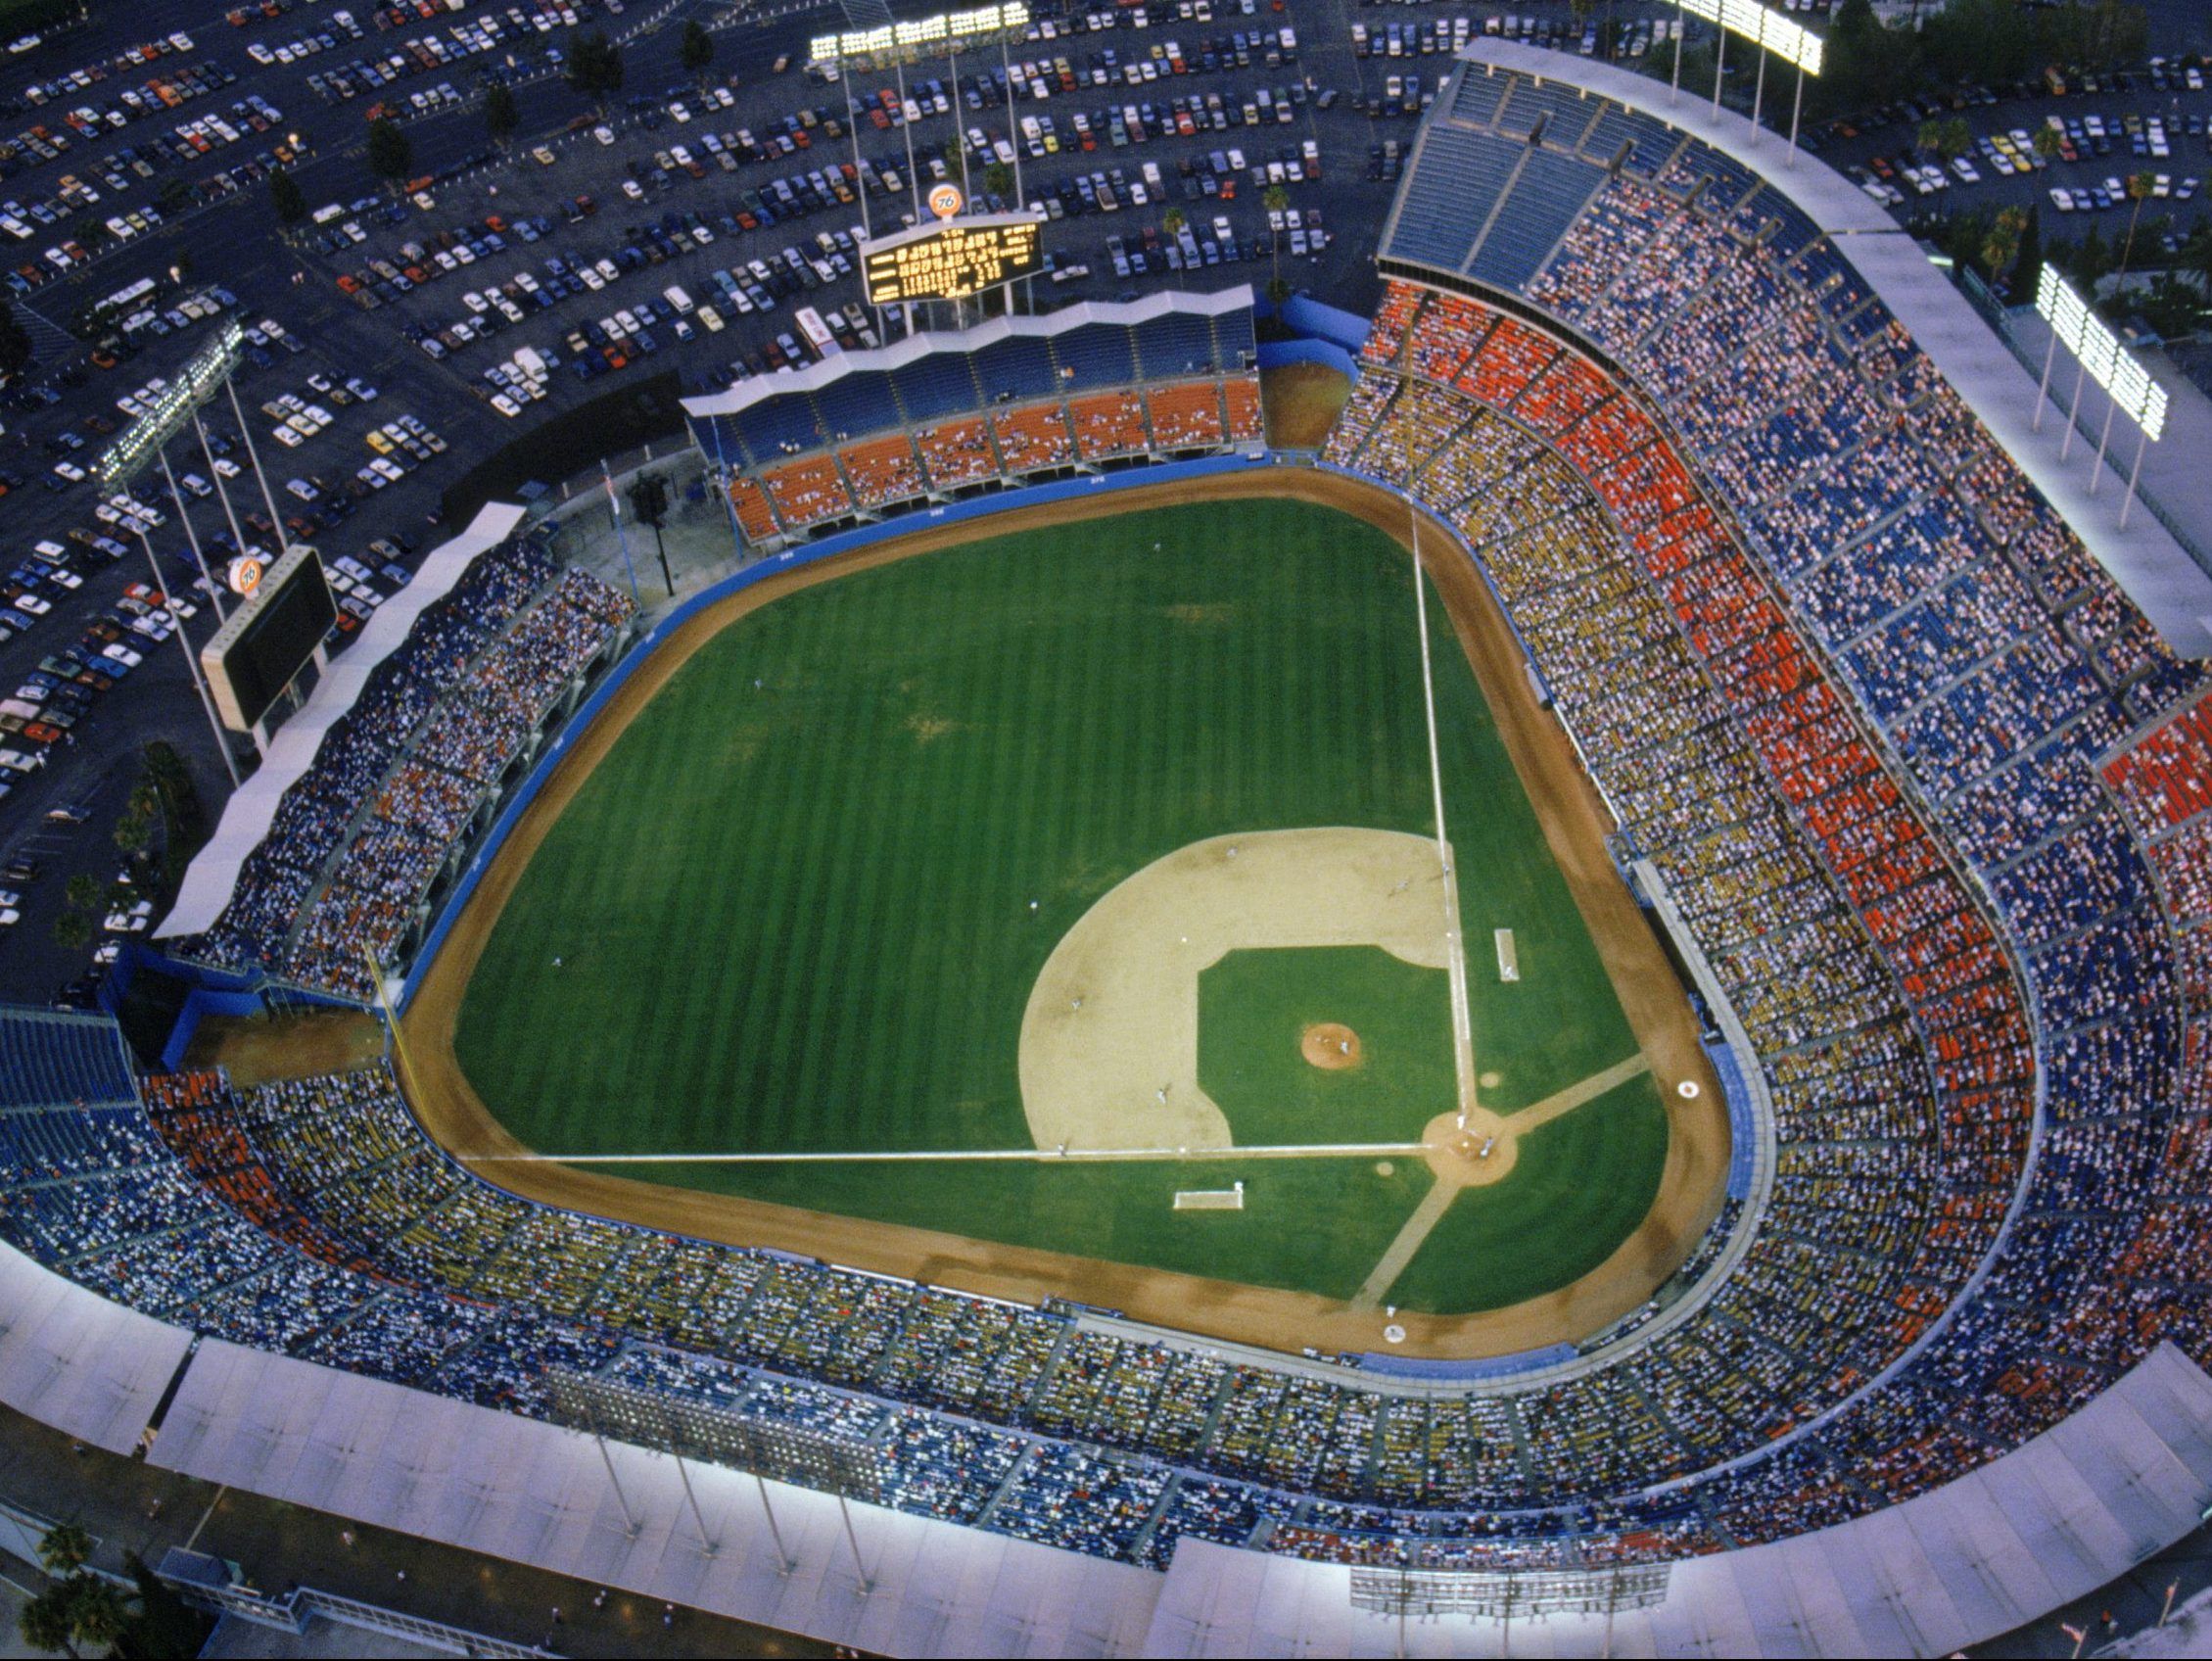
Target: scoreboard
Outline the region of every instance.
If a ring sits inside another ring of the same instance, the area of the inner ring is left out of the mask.
[[[315,549],[296,543],[257,587],[253,594],[201,649],[201,661],[212,694],[225,725],[239,733],[253,730],[312,658],[335,621],[336,609]]]
[[[862,244],[867,300],[872,305],[897,305],[915,301],[966,298],[1011,279],[1030,275],[1041,268],[1040,219],[1031,214],[991,214],[922,226]]]

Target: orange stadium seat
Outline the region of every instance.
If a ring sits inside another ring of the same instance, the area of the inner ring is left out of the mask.
[[[1224,438],[1220,382],[1208,380],[1149,389],[1147,400],[1153,442],[1162,451],[1200,445],[1218,445]]]
[[[923,493],[922,471],[910,440],[902,433],[850,446],[838,453],[856,500],[865,509],[916,498]]]
[[[1024,406],[998,413],[994,418],[995,434],[1009,473],[1024,473],[1055,465],[1065,465],[1075,458],[1075,448],[1064,410],[1058,403]]]
[[[832,457],[818,455],[770,470],[762,480],[784,524],[793,527],[809,525],[854,510],[852,498]]]
[[[980,415],[948,420],[938,425],[918,430],[914,437],[930,485],[939,490],[951,490],[996,476],[1000,470],[998,455],[993,447],[987,422]]]
[[[1078,452],[1089,460],[1145,451],[1149,447],[1143,400],[1135,392],[1119,391],[1071,400],[1066,410],[1075,432]]]

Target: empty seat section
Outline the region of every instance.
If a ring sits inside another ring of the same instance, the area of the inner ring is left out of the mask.
[[[114,1021],[104,1017],[80,1017],[34,1010],[0,1009],[0,1108],[111,1104],[129,1105],[137,1101],[119,1032]]]
[[[1589,164],[1538,148],[1529,154],[1506,208],[1496,217],[1471,267],[1472,276],[1499,287],[1519,290],[1531,278],[1603,181],[1603,171]]]
[[[1572,150],[1589,129],[1600,104],[1568,85],[1518,79],[1495,123],[1499,131],[1524,138],[1542,126],[1541,142]]]
[[[1125,385],[1135,377],[1136,361],[1129,329],[1114,325],[1084,325],[1060,335],[1052,342],[1054,354],[1063,373],[1059,383],[1060,390],[1071,393],[1106,387]]]
[[[1462,130],[1446,124],[1433,124],[1429,129],[1408,181],[1386,254],[1394,258],[1457,271],[1527,147],[1520,142]]]
[[[1175,312],[1142,323],[1134,332],[1141,375],[1147,380],[1161,380],[1219,372],[1210,319],[1202,315]]]
[[[816,391],[814,399],[824,434],[832,441],[856,438],[899,424],[901,416],[883,376],[872,371],[847,375]]]
[[[974,380],[965,356],[935,353],[888,373],[907,418],[914,423],[929,422],[975,408],[977,400]]]
[[[983,347],[970,357],[976,380],[987,401],[1012,402],[1049,396],[1061,389],[1048,345],[1038,337],[1017,335]]]
[[[1487,128],[1494,123],[1499,107],[1515,78],[1509,75],[1488,73],[1476,67],[1470,67],[1463,74],[1453,93],[1449,109],[1450,119]]]
[[[800,397],[780,396],[766,398],[729,417],[729,430],[742,444],[747,463],[767,464],[786,455],[817,448],[824,441],[811,403]],[[740,459],[733,454],[728,458],[733,466]]]
[[[1654,118],[1610,103],[1605,106],[1594,127],[1583,138],[1581,149],[1586,157],[1608,166],[1628,147],[1623,166],[1625,172],[1648,179],[1657,177],[1681,141],[1681,136]]]

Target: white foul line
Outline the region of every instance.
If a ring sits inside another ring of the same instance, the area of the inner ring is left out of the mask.
[[[577,1165],[614,1164],[964,1162],[1089,1163],[1150,1161],[1229,1162],[1249,1159],[1336,1158],[1425,1154],[1427,1143],[1413,1142],[1099,1149],[1066,1148],[981,1150],[601,1154],[550,1154],[456,1155],[465,1164],[544,1163]]]
[[[1419,629],[1426,717],[1438,855],[1442,878],[1448,977],[1453,1019],[1453,1039],[1461,1122],[1478,1106],[1467,973],[1456,884],[1446,835],[1430,638],[1427,623],[1425,579],[1420,560],[1418,510],[1411,510],[1413,572]]]

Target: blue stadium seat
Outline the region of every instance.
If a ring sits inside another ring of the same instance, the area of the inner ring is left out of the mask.
[[[0,1110],[73,1105],[130,1106],[137,1102],[129,1065],[118,1023],[104,1016],[82,1016],[28,1009],[0,1007]]]
[[[1053,354],[1063,373],[1059,385],[1068,393],[1127,385],[1136,377],[1136,361],[1130,329],[1115,325],[1083,325],[1052,340]]]
[[[1504,210],[1498,214],[1469,271],[1477,279],[1516,291],[1526,286],[1604,181],[1604,171],[1588,164],[1539,148],[1529,152]]]
[[[970,362],[984,401],[1015,400],[1048,396],[1060,389],[1050,349],[1042,339],[1018,334],[985,347],[971,355]]]
[[[1140,372],[1148,380],[1173,379],[1220,372],[1210,319],[1202,315],[1173,312],[1140,324],[1133,332]]]
[[[1402,197],[1399,212],[1386,255],[1457,271],[1466,259],[1476,237],[1528,147],[1520,141],[1465,131],[1446,124],[1433,124],[1428,130]]]

